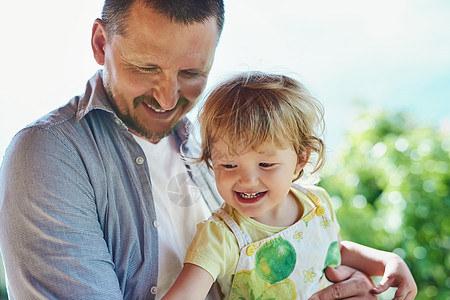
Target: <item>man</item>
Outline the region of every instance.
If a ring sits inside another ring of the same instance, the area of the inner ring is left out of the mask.
[[[159,299],[170,286],[181,269],[185,251],[195,231],[195,224],[204,219],[219,205],[220,199],[216,193],[211,175],[203,168],[185,163],[180,158],[180,151],[187,156],[195,154],[188,133],[189,125],[185,115],[196,103],[206,84],[223,24],[224,13],[222,0],[197,1],[187,0],[138,0],[132,1],[106,0],[101,18],[95,21],[92,32],[92,46],[95,59],[104,68],[89,80],[84,94],[73,98],[69,103],[45,116],[17,134],[6,152],[0,175],[0,243],[6,269],[8,290],[10,299]],[[339,290],[342,296],[368,292],[371,283],[359,273],[338,272],[336,280],[349,279],[324,292],[322,300]]]

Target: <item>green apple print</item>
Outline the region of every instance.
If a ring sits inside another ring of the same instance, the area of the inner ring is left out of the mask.
[[[338,241],[333,241],[329,246],[326,257],[323,270],[324,269],[328,266],[332,267],[334,268],[340,264],[341,257],[340,252],[339,244]]]
[[[296,264],[296,252],[293,246],[286,240],[280,237],[279,237],[265,243],[256,253],[255,265],[255,269],[260,278],[272,284],[278,282],[288,277],[294,269]]]
[[[255,262],[255,268],[249,271],[241,271],[235,274],[229,299],[267,300],[272,299],[295,299],[297,295],[295,285],[288,277],[294,270],[296,263],[296,253],[294,247],[287,241],[279,237],[265,243],[256,253]]]

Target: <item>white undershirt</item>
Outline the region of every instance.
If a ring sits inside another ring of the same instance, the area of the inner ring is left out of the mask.
[[[143,150],[147,159],[152,185],[152,190],[156,214],[159,224],[158,230],[159,254],[158,286],[156,299],[160,299],[169,289],[177,277],[182,268],[187,249],[196,231],[196,224],[210,217],[210,211],[199,190],[188,174],[184,164],[180,158],[178,149],[173,135],[163,138],[156,145],[134,135],[135,139]]]

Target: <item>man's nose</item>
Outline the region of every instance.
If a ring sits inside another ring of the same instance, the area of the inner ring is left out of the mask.
[[[163,110],[169,110],[173,109],[176,105],[179,98],[179,85],[178,80],[176,75],[170,75],[162,74],[158,81],[158,82],[154,90],[153,96],[157,101]]]

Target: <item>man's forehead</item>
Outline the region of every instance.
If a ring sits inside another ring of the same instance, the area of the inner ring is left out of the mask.
[[[181,69],[198,69],[205,70],[209,69],[212,64],[214,56],[216,44],[212,34],[209,39],[202,34],[198,32],[183,35],[178,32],[169,32],[165,35],[161,35],[155,31],[143,30],[137,30],[130,34],[125,36],[115,36],[113,43],[115,48],[119,51],[121,56],[130,63],[137,64],[141,66],[150,65],[166,66],[176,64]]]

